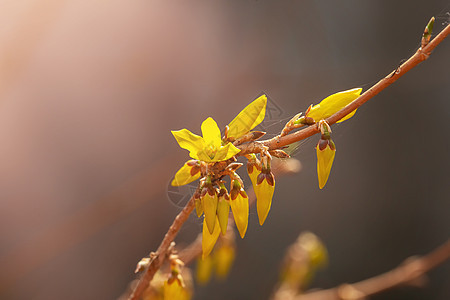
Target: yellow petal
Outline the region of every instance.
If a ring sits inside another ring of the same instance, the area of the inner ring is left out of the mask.
[[[346,106],[360,96],[362,89],[360,88],[356,88],[350,90],[339,92],[329,96],[323,100],[318,104],[312,107],[306,116],[313,118],[317,122],[321,120],[329,117]],[[356,110],[355,110],[337,122],[341,122],[350,118],[355,114]]]
[[[224,279],[228,274],[230,270],[234,260],[235,256],[235,248],[229,245],[225,245],[217,249],[216,249],[214,254],[216,269],[216,273],[219,278]]]
[[[325,149],[320,151],[318,147],[316,147],[317,159],[317,169],[319,184],[319,188],[322,189],[325,185],[328,179],[331,169],[335,155],[336,150],[333,150],[327,145]]]
[[[198,171],[193,177],[191,174],[192,166],[188,165],[189,161],[188,161],[178,170],[172,182],[172,186],[180,186],[185,185],[199,178],[201,174]]]
[[[197,152],[201,151],[204,147],[204,143],[203,138],[193,133],[186,129],[182,129],[182,130],[175,131],[171,131],[178,143],[180,147],[189,151],[190,151],[190,156],[195,159],[198,159]]]
[[[252,129],[262,122],[265,116],[267,101],[266,95],[262,95],[255,100],[242,110],[229,124],[228,137],[236,139],[247,133]]]
[[[257,211],[260,225],[263,225],[268,214],[270,210],[274,191],[275,185],[275,179],[274,181],[274,185],[272,186],[264,179],[260,184],[255,186],[255,192],[257,200]]]
[[[225,146],[221,147],[220,148],[216,153],[213,159],[213,161],[222,161],[227,160],[232,157],[234,156],[241,151],[241,150],[236,147],[231,143],[227,143]]]
[[[221,135],[220,130],[216,122],[210,117],[209,118],[208,118],[202,123],[201,128],[202,133],[204,142],[205,142],[205,147],[207,148],[211,147],[211,150],[214,152],[218,150],[220,148],[221,144]]]
[[[197,159],[206,162],[211,162],[215,161],[211,158],[210,154],[214,157],[214,153],[207,151],[211,153],[209,154],[207,153],[206,149],[202,149],[196,153]],[[191,156],[192,158],[192,155]]]
[[[194,199],[196,211],[197,217],[200,217],[203,213],[203,203],[201,199],[200,198],[198,199]]]
[[[218,220],[220,225],[221,231],[223,235],[226,233],[229,215],[230,206],[228,202],[224,197],[220,197],[218,202],[217,213]]]
[[[254,189],[255,189],[257,182],[257,176],[262,172],[258,170],[256,166],[252,166],[248,168],[247,167],[247,171],[252,183]]]
[[[249,209],[248,196],[244,197],[239,193],[235,200],[230,199],[230,204],[233,214],[236,226],[237,227],[240,234],[241,238],[244,238],[247,229],[248,223]]]
[[[184,293],[183,288],[176,279],[173,282],[169,283],[166,280],[164,283],[164,300],[173,300],[186,299]]]
[[[196,276],[198,283],[203,285],[207,283],[210,280],[213,268],[213,260],[211,256],[207,256],[203,258],[198,258],[197,261]]]
[[[203,198],[202,197],[203,209],[205,216],[205,221],[209,230],[211,234],[213,233],[215,228],[217,208],[218,204],[218,200],[217,193],[216,194],[214,190],[214,195],[211,195],[207,192]]]
[[[213,233],[211,234],[208,229],[205,221],[205,219],[203,223],[202,240],[202,257],[204,258],[209,255],[213,248],[220,234],[220,227],[219,222],[216,217],[216,224],[215,224]]]

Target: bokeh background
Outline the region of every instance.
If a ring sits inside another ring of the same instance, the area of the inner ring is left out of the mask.
[[[417,49],[423,29],[431,16],[437,16],[435,30],[439,31],[448,20],[448,1],[199,1],[1,0],[0,8],[0,299],[117,299],[126,289],[138,260],[156,248],[180,207],[167,196],[167,186],[175,171],[187,159],[187,152],[178,147],[169,130],[188,128],[198,134],[202,120],[211,115],[223,127],[246,105],[264,91],[271,98],[270,133],[276,133],[291,116],[335,92],[359,86],[367,88],[387,74]],[[277,279],[280,263],[286,249],[302,230],[311,230],[323,240],[329,252],[330,265],[317,275],[311,287],[329,288],[345,282],[354,282],[389,270],[411,255],[428,253],[450,236],[449,171],[450,41],[444,41],[430,58],[361,108],[353,119],[333,128],[338,151],[331,176],[324,191],[318,189],[315,166],[315,136],[301,144],[293,155],[303,164],[302,173],[278,180],[272,209],[264,226],[259,227],[255,210],[251,210],[249,229],[245,239],[238,241],[238,257],[228,280],[196,288],[196,299],[267,299]],[[404,287],[382,294],[372,299],[450,299],[450,267],[448,263],[430,273],[428,285],[422,289]],[[189,243],[200,231],[200,221],[193,216],[179,234],[178,244]]]

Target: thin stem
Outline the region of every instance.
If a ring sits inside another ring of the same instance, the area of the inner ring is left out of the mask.
[[[409,283],[419,278],[432,269],[447,261],[450,257],[450,240],[447,240],[445,243],[428,254],[421,257],[407,259],[403,264],[392,270],[374,277],[352,284],[345,284],[335,288],[308,293],[296,296],[294,300],[350,300],[363,299],[367,297],[395,287],[400,285]]]
[[[146,289],[153,278],[157,270],[161,267],[163,263],[166,258],[166,255],[170,245],[175,238],[184,223],[189,217],[195,207],[194,202],[194,198],[192,197],[180,213],[176,217],[173,222],[163,239],[155,254],[153,259],[148,267],[145,272],[139,280],[132,294],[128,298],[128,300],[136,300],[140,299],[143,293]]]
[[[447,37],[450,32],[450,25],[447,25],[426,47],[418,49],[415,54],[399,67],[366,91],[359,97],[345,107],[328,118],[326,120],[330,126],[364,104],[366,102],[372,98],[420,63],[426,60],[434,49]],[[315,124],[302,130],[283,136],[277,136],[269,140],[260,141],[263,145],[269,147],[269,150],[279,149],[280,148],[309,137],[319,132],[319,130]],[[246,146],[242,148],[242,155],[247,154],[252,147],[252,145]]]

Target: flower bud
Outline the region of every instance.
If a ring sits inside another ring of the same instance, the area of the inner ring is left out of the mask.
[[[221,231],[223,235],[226,233],[227,229],[229,213],[230,208],[229,201],[229,195],[224,185],[220,190],[218,197],[217,214],[217,216],[221,230]]]
[[[275,180],[270,168],[263,165],[262,172],[258,175],[255,187],[254,186],[255,193],[257,200],[257,211],[260,224],[262,226],[270,210],[274,191],[275,187]]]
[[[202,239],[202,257],[204,258],[209,255],[209,254],[212,250],[220,234],[220,227],[218,219],[216,217],[215,222],[215,224],[213,233],[210,233],[208,227],[207,229],[206,220],[205,218],[203,224]]]
[[[227,244],[223,244],[222,246],[215,250],[214,255],[215,262],[216,268],[216,273],[219,278],[224,279],[228,274],[230,270],[234,260],[235,256],[235,249],[233,245]]]
[[[317,159],[317,168],[319,187],[321,190],[325,185],[328,179],[335,156],[336,150],[334,142],[330,139],[320,139],[316,147]]]
[[[214,230],[217,210],[218,202],[218,198],[216,189],[212,187],[213,186],[207,183],[206,182],[205,186],[202,191],[201,195],[201,199],[203,206],[203,210],[205,215],[205,219],[209,232],[212,234]]]
[[[203,258],[198,258],[197,260],[196,277],[199,284],[203,285],[209,282],[212,273],[213,267],[213,260],[211,256],[207,256]]]
[[[240,234],[241,238],[244,238],[248,225],[249,208],[248,197],[246,193],[237,179],[233,179],[231,183],[231,190],[230,197],[231,195],[230,204],[232,211],[236,226]]]

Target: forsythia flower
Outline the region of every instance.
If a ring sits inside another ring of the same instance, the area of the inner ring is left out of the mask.
[[[231,183],[230,202],[231,210],[232,210],[235,222],[236,225],[240,234],[241,238],[244,238],[247,228],[248,224],[249,208],[248,197],[238,180],[234,179]]]
[[[329,117],[346,106],[360,96],[362,89],[360,88],[356,88],[348,90],[339,92],[329,96],[323,100],[318,104],[311,107],[306,113],[306,117],[312,118],[316,122],[318,122]],[[356,109],[349,114],[338,121],[339,122],[345,121],[350,118],[355,114]]]
[[[185,163],[177,172],[172,182],[173,187],[187,184],[201,177],[199,185],[193,198],[198,218],[204,213],[202,248],[204,258],[211,252],[220,234],[225,234],[227,230],[229,212],[231,207],[236,225],[242,238],[244,237],[248,224],[249,205],[247,196],[241,185],[242,181],[234,180],[239,177],[233,172],[243,164],[234,162],[236,155],[241,151],[233,143],[239,145],[260,138],[265,132],[250,131],[263,121],[266,111],[267,97],[262,95],[244,108],[229,124],[225,130],[225,136],[221,139],[221,132],[215,121],[210,116],[201,125],[202,137],[184,129],[172,132],[180,147],[189,151],[189,155],[192,159]],[[232,176],[232,186],[236,187],[232,192],[233,196],[231,198],[221,180],[222,176],[221,170],[225,171],[225,175]]]
[[[258,175],[256,185],[254,185],[254,189],[257,200],[257,211],[260,224],[262,226],[270,210],[273,196],[275,187],[275,180],[270,168],[263,165],[262,172]]]
[[[201,129],[203,137],[201,137],[193,133],[186,129],[172,132],[180,147],[190,151],[189,155],[195,159],[207,162],[216,162],[226,160],[237,154],[240,150],[231,143],[227,143],[222,146],[221,134],[216,122],[210,117],[201,124]]]
[[[202,240],[202,257],[204,258],[209,255],[209,254],[212,250],[220,234],[220,227],[218,219],[216,218],[215,222],[214,231],[210,233],[208,228],[207,227],[205,219],[203,223]]]
[[[335,155],[336,149],[335,145],[330,136],[331,130],[329,126],[326,122],[323,121],[319,123],[319,127],[321,128],[322,134],[321,138],[318,143],[316,147],[317,159],[317,169],[319,184],[319,188],[322,189],[325,185],[328,179],[334,159]]]

